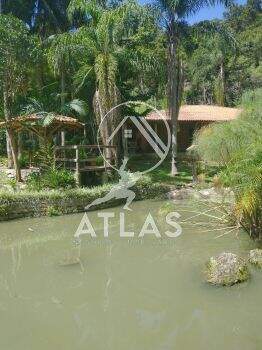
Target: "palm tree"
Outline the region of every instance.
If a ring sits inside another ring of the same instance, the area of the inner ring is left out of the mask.
[[[211,6],[217,3],[222,3],[227,6],[233,1],[229,0],[157,0],[157,4],[161,11],[168,39],[168,97],[169,113],[171,118],[172,130],[172,151],[171,172],[172,176],[177,174],[176,157],[177,159],[177,139],[178,123],[177,123],[183,87],[181,83],[182,77],[182,63],[179,54],[179,47],[181,42],[183,25],[188,16],[197,13],[203,6]]]
[[[233,56],[236,52],[236,49],[238,45],[236,38],[234,34],[228,25],[221,21],[213,20],[215,21],[205,21],[199,24],[195,29],[197,34],[201,34],[204,39],[204,47],[200,48],[204,50],[202,55],[206,56],[209,63],[212,67],[213,71],[215,68],[217,77],[216,76],[214,87],[214,95],[216,104],[224,106],[227,102],[227,95],[226,72],[227,57]],[[210,83],[210,79],[206,78],[204,83]]]
[[[0,78],[2,86],[2,93],[0,100],[2,100],[4,115],[7,127],[7,152],[9,160],[9,165],[11,167],[10,158],[12,158],[16,173],[16,177],[18,181],[21,181],[21,173],[19,165],[17,147],[16,136],[13,130],[9,127],[9,123],[12,118],[13,110],[17,93],[25,93],[27,86],[27,75],[30,64],[30,55],[33,46],[26,27],[23,22],[10,15],[0,15],[0,54],[1,58],[0,65]]]
[[[74,64],[74,56],[77,55],[80,46],[76,44],[75,38],[73,34],[69,32],[65,32],[65,33],[54,35],[49,38],[50,45],[47,50],[47,54],[48,62],[55,76],[60,78],[60,95],[59,93],[60,100],[60,110],[62,111],[64,108],[66,103],[67,91],[67,77],[69,76]],[[65,133],[63,130],[61,133],[61,143],[63,147],[65,144]]]
[[[118,10],[104,10],[94,2],[78,1],[74,0],[70,3],[69,10],[70,19],[76,11],[83,11],[88,19],[86,25],[79,29],[75,34],[79,42],[83,48],[84,55],[81,60],[79,70],[75,76],[75,82],[78,91],[83,85],[88,77],[94,76],[95,84],[95,91],[93,99],[93,105],[98,126],[103,118],[113,107],[120,103],[120,94],[117,85],[117,77],[119,65],[119,59],[120,47],[117,40],[119,20],[120,14]],[[105,144],[114,126],[119,117],[119,110],[112,113],[110,120],[104,123],[102,139]],[[117,155],[108,150],[108,158],[117,157]]]

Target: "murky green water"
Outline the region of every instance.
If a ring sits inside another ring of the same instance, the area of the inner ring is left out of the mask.
[[[80,349],[105,350],[160,350],[188,349],[203,350],[207,349],[242,350],[262,349],[261,314],[262,271],[252,270],[252,281],[229,288],[218,288],[209,286],[203,282],[202,269],[208,257],[226,250],[244,254],[254,246],[245,233],[241,233],[237,238],[234,232],[215,239],[226,231],[206,231],[211,228],[208,224],[199,225],[183,224],[183,234],[175,239],[159,239],[149,236],[142,241],[138,239],[130,240],[119,237],[118,218],[112,220],[109,239],[102,238],[102,223],[94,211],[89,217],[99,236],[97,239],[83,238],[80,249],[73,247],[73,235],[83,215],[15,221],[0,224],[0,349],[7,350],[74,350]],[[149,211],[157,217],[157,212],[161,202],[142,202],[133,204],[134,211],[126,215],[127,229],[135,231],[137,236]],[[187,205],[181,205],[175,208],[182,216],[181,220],[196,214],[185,211]],[[161,219],[158,223],[162,234],[166,229]],[[119,209],[107,210],[114,211],[118,216]]]

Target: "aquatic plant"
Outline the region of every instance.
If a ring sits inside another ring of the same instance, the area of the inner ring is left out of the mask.
[[[197,146],[198,154],[208,163],[217,162],[220,166],[219,178],[225,187],[229,187],[233,190],[235,197],[235,204],[231,213],[237,223],[243,227],[252,237],[262,239],[262,146],[261,142],[262,136],[262,88],[258,90],[246,93],[243,97],[243,112],[239,119],[225,123],[217,123],[201,130],[196,134],[194,142]]]

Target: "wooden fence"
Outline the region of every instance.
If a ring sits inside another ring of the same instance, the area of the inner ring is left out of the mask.
[[[87,145],[67,145],[65,146],[57,146],[54,150],[54,154],[56,165],[60,165],[67,169],[75,172],[76,181],[78,185],[81,185],[81,173],[88,172],[94,172],[101,171],[106,172],[110,169],[110,165],[115,165],[114,160],[108,154],[107,150],[111,149],[116,150],[116,146],[109,146]]]

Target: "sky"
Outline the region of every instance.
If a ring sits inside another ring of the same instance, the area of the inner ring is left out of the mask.
[[[215,19],[219,19],[223,18],[223,14],[225,11],[225,10],[224,6],[220,5],[217,5],[213,7],[206,7],[201,10],[196,14],[195,15],[188,18],[187,21],[191,24],[192,24],[205,20]],[[235,3],[240,4],[245,4],[246,2],[246,0],[235,0]],[[147,0],[140,0],[141,3],[149,3],[153,1]]]
[[[201,10],[195,15],[191,17],[188,18],[188,22],[191,24],[196,23],[200,21],[211,19],[219,19],[223,18],[223,14],[225,11],[225,10],[224,6],[220,5],[216,5],[215,7],[206,7]],[[245,4],[246,2],[246,0],[236,0],[235,2],[238,4]]]

